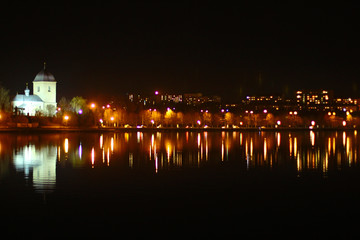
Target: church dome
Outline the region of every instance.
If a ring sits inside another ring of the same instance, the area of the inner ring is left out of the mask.
[[[56,81],[54,76],[49,72],[47,71],[46,67],[46,63],[44,63],[44,67],[36,76],[34,80],[35,81]]]

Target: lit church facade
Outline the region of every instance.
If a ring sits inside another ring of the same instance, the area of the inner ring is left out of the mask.
[[[51,116],[55,114],[57,105],[56,100],[56,81],[54,77],[51,73],[47,71],[45,62],[44,64],[44,68],[38,73],[33,81],[33,95],[31,95],[27,84],[25,89],[24,94],[17,94],[13,100],[12,105],[14,110],[21,113],[25,115],[34,116],[38,113]]]

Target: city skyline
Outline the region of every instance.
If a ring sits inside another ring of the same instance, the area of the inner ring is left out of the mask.
[[[56,5],[6,4],[1,23],[3,31],[0,82],[14,94],[21,91],[26,82],[31,82],[44,61],[48,62],[48,67],[58,80],[59,96],[82,96],[87,97],[101,95],[113,96],[128,92],[152,92],[156,90],[167,92],[200,92],[211,95],[219,95],[234,101],[246,95],[263,94],[291,94],[298,89],[324,89],[335,90],[339,96],[355,97],[360,95],[360,87],[358,81],[360,74],[358,70],[359,41],[357,7],[350,5],[322,5],[298,3],[277,4],[273,3],[263,4],[239,3],[235,4],[210,4],[204,5],[196,1],[177,3],[148,3],[137,1],[126,1],[119,5],[96,4],[84,6]]]

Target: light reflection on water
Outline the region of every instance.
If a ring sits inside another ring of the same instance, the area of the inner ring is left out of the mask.
[[[259,168],[266,169],[278,169],[294,173],[300,176],[305,171],[316,171],[326,178],[329,172],[358,166],[358,158],[359,146],[356,131],[340,132],[318,132],[314,131],[284,132],[226,132],[136,132],[114,133],[73,133],[28,135],[6,134],[0,134],[0,179],[5,176],[12,168],[24,174],[24,178],[38,191],[42,192],[54,189],[56,185],[56,169],[69,167],[76,168],[117,168],[125,170],[129,169],[143,169],[156,173],[173,169],[210,167],[229,166],[246,171]]]

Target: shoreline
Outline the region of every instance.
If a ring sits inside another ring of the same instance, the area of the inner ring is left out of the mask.
[[[164,127],[160,128],[152,127],[140,128],[132,127],[134,128],[116,127],[75,127],[55,126],[57,127],[46,126],[33,128],[27,127],[5,127],[0,126],[0,133],[3,132],[135,132],[152,132],[175,131],[184,132],[188,131],[195,132],[218,131],[236,132],[247,131],[275,131],[273,132],[282,131],[351,131],[358,130],[358,128],[334,127],[313,128],[305,127],[252,127],[230,128],[211,127],[205,128],[193,127],[195,128],[190,128]]]

